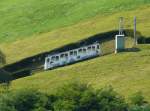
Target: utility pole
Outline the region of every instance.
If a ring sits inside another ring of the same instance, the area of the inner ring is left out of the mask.
[[[135,47],[138,43],[137,40],[136,29],[137,31],[136,27],[136,23],[137,21],[135,16],[134,19],[134,45]]]
[[[123,27],[124,29],[123,24],[123,17],[120,17],[119,28],[119,35],[123,35]]]

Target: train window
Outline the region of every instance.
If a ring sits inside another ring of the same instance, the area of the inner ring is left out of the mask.
[[[82,52],[82,49],[79,49],[78,51],[79,53]]]
[[[50,59],[48,57],[47,62],[50,62]]]
[[[60,57],[60,58],[64,58],[65,54],[61,54]]]
[[[37,60],[35,59],[31,60],[34,62]]]
[[[73,51],[71,51],[70,53],[71,57],[73,55]]]
[[[59,56],[56,56],[56,61],[59,61]]]
[[[77,51],[74,51],[74,55],[77,56]]]
[[[56,60],[56,57],[54,56],[52,56],[51,60],[54,61]]]
[[[50,64],[53,64],[55,62],[50,62]]]
[[[68,54],[66,52],[65,57],[66,58],[68,58]]]
[[[41,58],[41,57],[39,57],[38,59],[40,62]]]
[[[92,50],[95,50],[95,46],[92,46]]]
[[[83,52],[86,53],[86,49],[83,49]]]
[[[90,46],[86,49],[91,50],[91,47]]]

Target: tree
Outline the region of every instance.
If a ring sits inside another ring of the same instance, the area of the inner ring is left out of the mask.
[[[145,101],[145,99],[142,94],[141,92],[137,92],[134,94],[129,98],[130,100],[131,106],[130,104],[129,111],[150,111],[150,103],[149,105],[147,101]]]
[[[12,97],[11,98],[11,93],[10,93],[6,91],[4,92],[6,93],[0,93],[0,111],[17,111],[14,106],[14,101]]]
[[[96,91],[91,88],[92,87],[85,85],[87,84],[76,83],[72,83],[68,85],[66,85],[59,90],[57,94],[58,98],[58,99],[54,104],[54,111],[93,111],[91,110],[95,111],[98,111],[99,109],[99,107],[97,97],[95,92]]]
[[[124,99],[115,92],[112,87],[107,87],[100,90],[95,90],[91,87],[86,85],[87,84],[74,83],[73,84],[67,85],[59,90],[57,94],[58,98],[59,99],[55,101],[54,106],[54,111],[127,111],[127,104],[126,104]]]
[[[5,54],[1,51],[0,52],[0,83],[4,83],[4,82],[9,84],[9,83],[12,79],[12,78],[9,72],[8,72],[1,68],[3,66],[6,64],[6,58]]]
[[[115,92],[111,86],[103,88],[101,90],[97,92],[98,94],[99,103],[100,107],[100,111],[127,111],[127,107],[128,107],[126,103],[125,102],[124,98],[119,95],[119,94]]]
[[[0,52],[0,66],[2,66],[6,64],[6,58],[5,54],[1,51]]]
[[[43,111],[47,110],[45,108],[45,107],[48,101],[48,100],[47,96],[41,93],[34,89],[29,90],[29,89],[27,90],[23,90],[16,92],[15,93],[13,98],[14,102],[14,105],[17,110],[18,111],[31,111],[37,109],[35,110],[43,109]]]
[[[140,106],[144,104],[145,102],[144,98],[141,92],[137,92],[134,94],[129,98],[132,105],[136,105]]]
[[[55,97],[52,95],[49,96],[49,95],[42,93],[34,89],[28,89],[24,90],[20,90],[13,92],[8,92],[0,94],[0,111],[53,111],[53,109],[52,105],[55,100]]]
[[[150,111],[150,105],[148,104],[142,106],[134,105],[130,106],[129,111]]]

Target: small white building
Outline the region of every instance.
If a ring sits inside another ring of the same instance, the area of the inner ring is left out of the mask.
[[[116,35],[115,40],[115,45],[116,43],[115,48],[115,53],[117,53],[124,50],[125,48],[125,35],[121,34],[123,35]]]
[[[45,63],[44,68],[46,70],[61,66],[72,63],[83,60],[94,57],[98,56],[102,54],[101,50],[100,45],[99,43],[94,43],[94,44],[86,46],[71,50],[57,54],[52,55],[48,55],[45,59]]]

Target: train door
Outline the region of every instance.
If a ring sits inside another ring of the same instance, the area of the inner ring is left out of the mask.
[[[83,52],[82,54],[83,50],[81,47],[79,50],[78,48],[78,53],[77,60],[82,60]]]
[[[97,44],[96,48],[98,56],[100,54],[101,54],[100,44]]]
[[[74,58],[74,51],[71,51],[69,52],[70,56],[69,60],[71,63],[75,61]]]
[[[61,60],[60,64],[63,65],[67,64],[68,62],[68,53],[64,53],[60,55],[60,62]]]
[[[52,56],[51,59],[50,63],[51,67],[55,67],[59,65],[59,57],[57,56]]]
[[[87,48],[85,48],[87,47],[83,48],[82,55],[83,60],[84,59],[88,58],[87,52]]]
[[[50,59],[51,58],[47,57],[45,59],[44,69],[46,70],[50,68],[51,67],[50,64]]]
[[[92,48],[93,47],[89,46],[87,48],[87,55],[90,57],[92,54]]]

